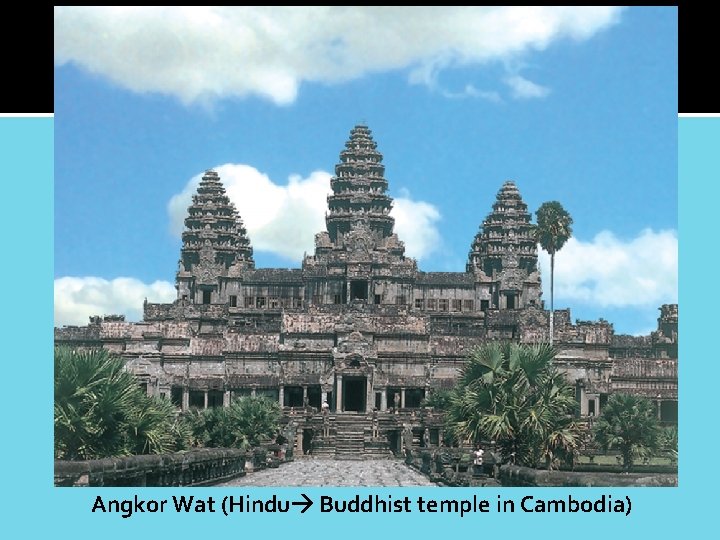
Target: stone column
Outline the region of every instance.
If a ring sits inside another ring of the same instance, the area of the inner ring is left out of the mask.
[[[295,450],[296,454],[293,454],[299,456],[303,455],[303,448],[302,444],[303,440],[303,432],[300,428],[296,433],[296,439],[295,437],[296,443],[295,442],[296,447]]]
[[[230,390],[226,390],[224,393],[223,400],[223,407],[227,407],[230,405],[231,399],[231,395]]]
[[[342,376],[337,374],[336,379],[336,412],[342,412],[343,408],[342,407]]]
[[[257,395],[256,391],[256,387],[252,387],[251,392],[251,397],[256,397]]]
[[[405,408],[405,387],[401,388],[401,401],[400,408],[403,409]]]
[[[204,390],[204,409],[207,409],[208,407],[208,390]]]
[[[387,388],[383,388],[381,391],[381,410],[386,412],[387,408]]]
[[[303,408],[307,403],[308,405],[308,389],[307,385],[303,385]]]
[[[374,409],[375,401],[375,393],[372,385],[371,384],[370,377],[366,377],[366,403],[365,412],[370,412]]]
[[[279,401],[280,407],[284,407],[284,385],[280,385],[279,388]]]
[[[187,387],[183,387],[182,402],[182,411],[187,411],[189,408],[189,388]]]
[[[321,391],[321,404],[327,401],[327,392],[325,391]]]
[[[662,419],[662,411],[661,407],[662,401],[659,399],[656,400],[657,414],[657,419],[660,420]]]
[[[578,395],[580,404],[580,416],[588,416],[588,406],[586,396],[585,386],[581,383],[579,386],[579,391]]]

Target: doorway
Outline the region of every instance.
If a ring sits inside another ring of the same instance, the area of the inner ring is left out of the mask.
[[[363,377],[354,377],[352,378],[347,378],[343,380],[343,411],[365,412],[366,408],[366,379]]]
[[[351,281],[350,286],[350,296],[351,300],[368,300],[368,281],[362,280],[363,281],[357,280],[355,281]]]

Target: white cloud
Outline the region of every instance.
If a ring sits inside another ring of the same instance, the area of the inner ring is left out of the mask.
[[[472,98],[480,98],[491,102],[498,103],[502,101],[499,93],[495,91],[478,90],[473,84],[467,84],[461,92],[454,92],[447,90],[441,90],[442,96],[453,99]]]
[[[584,242],[572,237],[555,257],[555,307],[561,307],[569,303],[578,302],[604,307],[657,307],[663,303],[676,303],[678,296],[678,243],[676,231],[672,230],[656,232],[647,228],[630,241],[620,240],[608,231],[601,232],[590,242]],[[541,250],[540,261],[543,278],[544,297],[549,308],[550,290],[550,257]]]
[[[517,99],[541,98],[545,97],[550,93],[549,89],[531,81],[519,75],[516,75],[505,78],[505,82],[510,88],[512,92],[512,96]]]
[[[441,237],[435,223],[441,219],[439,211],[432,204],[422,201],[412,201],[408,190],[401,190],[401,196],[394,199],[393,207],[391,214],[395,219],[395,231],[400,239],[405,243],[407,256],[421,259],[426,257],[438,249],[441,243]]]
[[[619,21],[620,8],[610,7],[439,7],[172,7],[55,7],[55,62],[60,65],[71,62],[136,92],[158,92],[179,97],[185,103],[237,96],[259,95],[281,105],[294,102],[301,82],[335,83],[362,77],[368,73],[409,68],[411,80],[428,82],[442,69],[463,65],[479,64],[516,57],[532,50],[543,50],[552,43],[565,38],[583,40]]]
[[[145,297],[150,302],[171,302],[177,297],[174,285],[165,281],[156,281],[151,284],[146,284],[134,278],[122,277],[111,280],[95,277],[63,277],[54,280],[54,318],[56,326],[69,325],[87,325],[90,315],[125,314],[128,321],[136,321],[142,319],[142,307]]]
[[[277,184],[265,174],[246,164],[226,164],[215,167],[230,198],[235,205],[244,222],[254,250],[269,252],[298,263],[305,252],[310,253],[314,252],[314,237],[316,233],[326,230],[325,215],[327,208],[327,195],[331,193],[330,184],[331,173],[316,170],[307,179],[297,175],[291,176],[286,185]],[[412,200],[406,191],[395,199],[391,214],[396,220],[396,232],[406,245],[406,254],[420,259],[430,254],[440,244],[440,235],[435,225],[440,218],[438,210],[430,203]],[[191,179],[181,193],[174,195],[168,203],[171,232],[178,237],[182,233],[188,207],[202,177],[200,173]]]

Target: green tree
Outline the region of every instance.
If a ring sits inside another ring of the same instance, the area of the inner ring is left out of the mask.
[[[677,462],[678,456],[678,426],[668,426],[663,429],[660,440],[660,444],[661,450],[669,456],[673,462]]]
[[[126,411],[125,426],[127,437],[127,446],[130,454],[156,454],[167,453],[182,449],[187,446],[187,434],[183,432],[182,423],[176,413],[175,406],[167,399],[153,396],[149,396],[140,390],[136,398]]]
[[[578,438],[578,429],[573,419],[575,407],[574,390],[552,364],[556,352],[549,344],[527,345],[490,343],[474,349],[462,370],[459,383],[453,394],[451,407],[447,417],[447,426],[454,431],[459,440],[468,439],[474,442],[495,440],[506,456],[513,454],[517,463],[536,467],[544,460],[548,467],[558,460],[567,460],[575,454]]]
[[[123,360],[103,350],[75,351],[65,347],[55,348],[55,364],[54,387],[55,397],[54,412],[55,456],[60,459],[90,459],[128,454],[125,424],[127,413],[138,393],[138,385],[133,376],[125,370]]]
[[[624,470],[630,470],[637,458],[647,457],[657,450],[660,442],[661,431],[655,408],[652,402],[644,397],[621,394],[612,394],[601,412],[593,431],[597,443],[606,451],[614,449],[619,450],[622,456]]]
[[[558,201],[550,201],[542,204],[536,212],[537,221],[536,232],[537,241],[545,251],[549,253],[551,261],[550,324],[550,343],[553,344],[554,328],[554,262],[555,254],[562,248],[572,235],[572,229],[573,219]]]
[[[255,397],[245,396],[233,401],[229,407],[223,408],[208,409],[203,411],[192,411],[184,415],[184,419],[192,433],[192,438],[194,446],[252,448],[275,436],[279,430],[281,414],[281,410],[278,402],[264,397]]]
[[[431,407],[439,411],[446,411],[451,407],[452,399],[452,393],[450,390],[438,389],[431,393],[423,400],[422,405],[424,407]]]
[[[244,396],[234,401],[227,409],[231,424],[231,432],[233,439],[233,446],[244,448],[254,447],[266,440],[275,437],[279,429],[281,414],[281,409],[278,402],[265,397],[256,397]]]
[[[54,412],[55,458],[60,459],[92,459],[122,455],[169,452],[181,447],[183,437],[179,435],[180,426],[177,420],[174,407],[166,400],[147,396],[140,388],[135,377],[124,369],[124,360],[104,350],[77,351],[66,347],[57,347],[54,356],[55,365],[54,384],[55,397]]]

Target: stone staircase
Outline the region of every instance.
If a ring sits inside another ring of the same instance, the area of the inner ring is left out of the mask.
[[[311,456],[315,458],[334,458],[336,454],[334,442],[334,437],[331,437],[327,440],[314,440],[312,445]]]
[[[387,459],[392,457],[387,440],[383,437],[373,440],[371,422],[367,416],[363,414],[344,413],[331,415],[329,419],[330,423],[330,435],[326,438],[319,436],[313,439],[311,455],[317,458],[331,458],[352,460],[375,459]]]
[[[345,415],[338,415],[335,422],[336,430],[335,441],[336,457],[343,459],[363,459],[365,442],[365,425],[367,422],[365,415],[355,415],[347,414]]]

